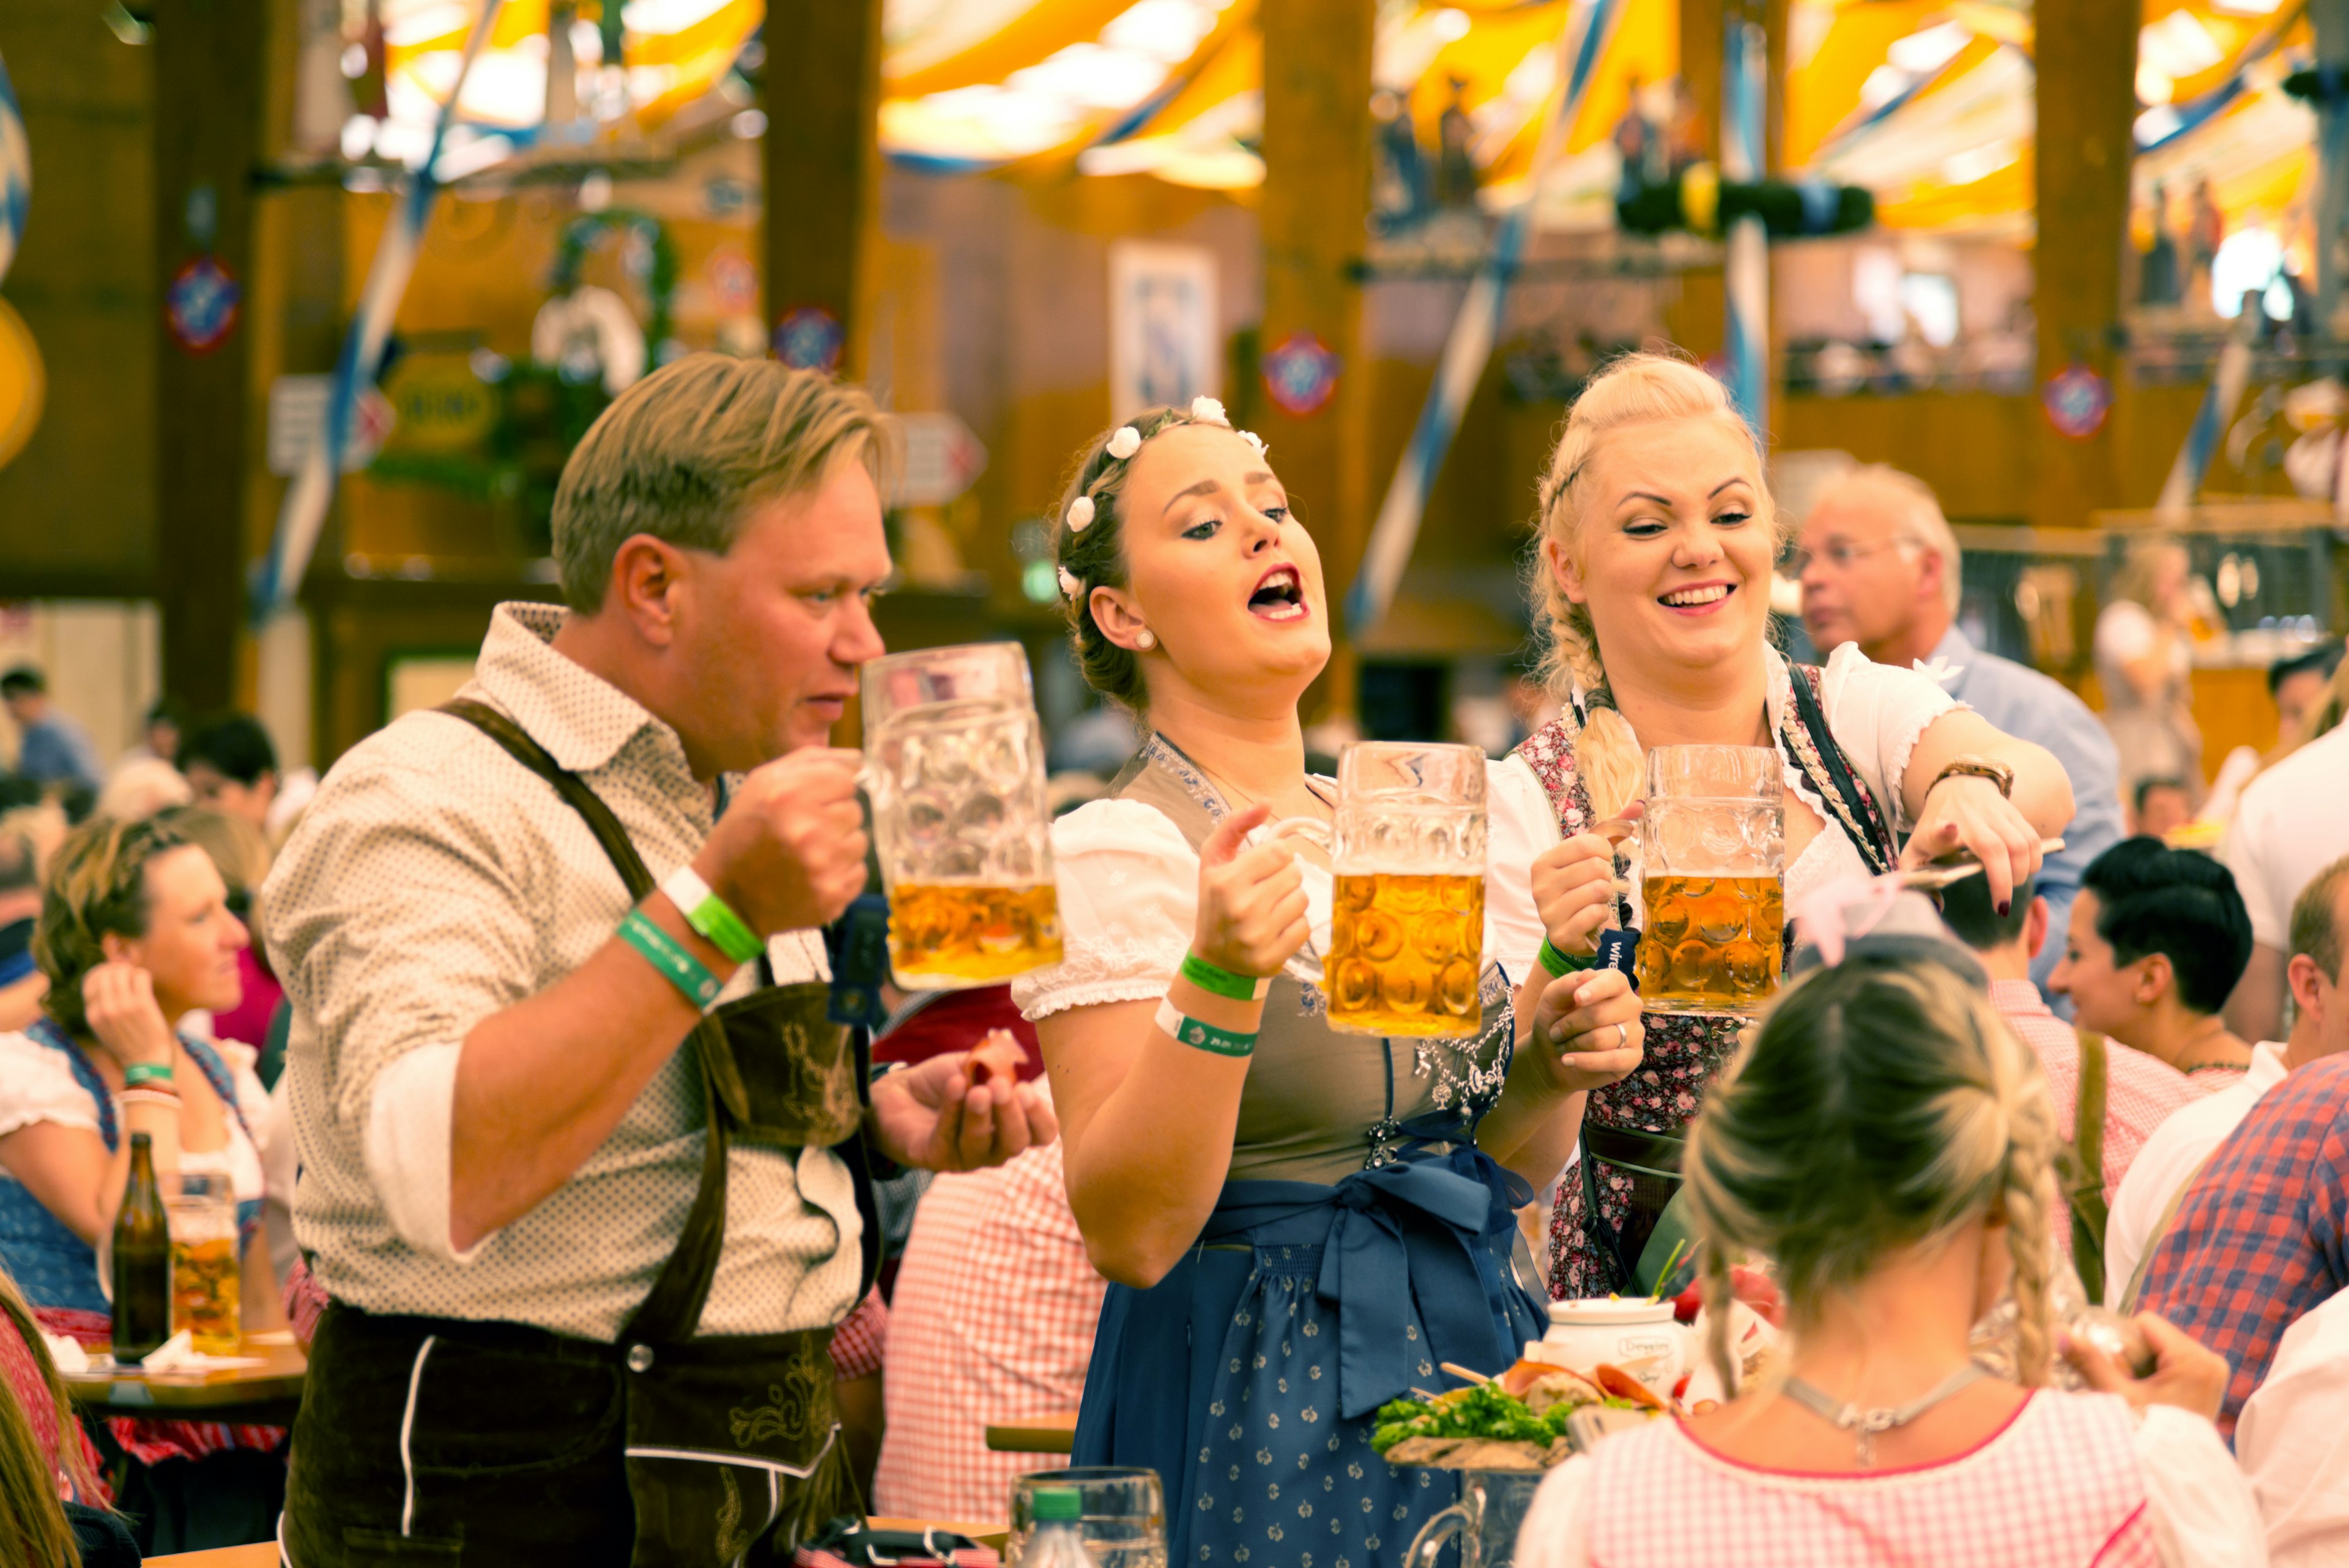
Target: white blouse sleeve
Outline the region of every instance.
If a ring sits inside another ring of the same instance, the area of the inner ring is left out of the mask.
[[[1890,814],[1896,833],[1910,827],[1900,789],[1911,752],[1922,732],[1942,715],[1963,707],[1930,677],[1919,671],[1874,663],[1853,643],[1838,647],[1825,665],[1820,704],[1831,733],[1863,783]]]
[[[1587,1568],[1592,1511],[1593,1459],[1579,1455],[1551,1469],[1537,1489],[1521,1527],[1513,1561],[1517,1568]]]
[[[2210,1421],[2167,1405],[2146,1407],[2137,1425],[2134,1444],[2145,1477],[2157,1552],[2165,1568],[2268,1568],[2265,1538],[2253,1494]]]
[[[1171,984],[1195,933],[1198,861],[1186,840],[1165,814],[1140,801],[1103,800],[1087,804],[1053,824],[1052,843],[1065,961],[1013,981],[1012,999],[1030,1022],[1070,1008],[1162,997]]]
[[[2349,1425],[2341,1416],[2349,1407],[2349,1291],[2312,1311],[2286,1331],[2268,1374],[2242,1407],[2236,1433],[2236,1454],[2263,1518],[2272,1568],[2310,1568],[2349,1561]]]
[[[1528,764],[1515,755],[1487,765],[1488,853],[1487,879],[1487,919],[1494,950],[1487,958],[1501,964],[1512,981],[1521,981],[1530,971],[1546,935],[1530,888],[1530,865],[1541,853],[1561,840],[1561,832],[1548,796]]]
[[[97,1133],[99,1129],[96,1102],[77,1079],[64,1054],[18,1033],[0,1033],[0,1137],[36,1124],[51,1123]]]

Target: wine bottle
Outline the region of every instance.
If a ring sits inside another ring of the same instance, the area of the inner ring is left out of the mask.
[[[129,1182],[111,1235],[112,1354],[117,1362],[135,1364],[167,1341],[171,1334],[172,1263],[167,1213],[153,1167],[150,1134],[132,1133]]]

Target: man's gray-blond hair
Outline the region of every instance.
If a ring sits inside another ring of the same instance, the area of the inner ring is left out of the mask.
[[[1961,548],[1932,490],[1924,481],[1885,463],[1857,465],[1837,475],[1823,487],[1812,510],[1864,491],[1892,502],[1895,525],[1901,541],[1932,552],[1942,562],[1942,597],[1953,618],[1960,608],[1962,589]]]
[[[566,601],[574,612],[591,616],[602,607],[618,548],[629,536],[646,535],[682,547],[723,555],[730,547],[747,514],[761,504],[815,489],[838,454],[860,461],[886,498],[898,462],[900,439],[895,423],[863,389],[773,361],[704,352],[686,356],[631,386],[596,420],[565,463],[553,507],[554,552]]]

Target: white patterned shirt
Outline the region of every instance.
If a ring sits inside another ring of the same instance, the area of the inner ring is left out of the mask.
[[[675,1247],[698,1186],[706,1127],[691,1050],[676,1050],[605,1140],[558,1190],[460,1255],[449,1244],[447,1153],[456,1060],[465,1035],[484,1019],[548,988],[575,970],[610,937],[633,900],[584,820],[546,784],[468,722],[428,711],[407,715],[355,747],[336,764],[273,871],[264,893],[265,939],[293,1008],[287,1062],[302,1172],[295,1205],[295,1231],[334,1298],[369,1312],[512,1322],[594,1340],[613,1341]],[[500,605],[464,696],[502,709],[613,809],[657,881],[696,853],[713,827],[712,793],[694,779],[678,734],[622,691],[548,646],[567,613],[555,606]],[[777,1333],[830,1325],[855,1304],[861,1285],[860,1224],[849,1170],[829,1151],[737,1146],[730,1149],[725,1246],[699,1330],[708,1335]],[[811,933],[787,933],[770,947],[779,981],[822,977],[823,950]],[[756,981],[746,967],[724,992],[729,1001]]]

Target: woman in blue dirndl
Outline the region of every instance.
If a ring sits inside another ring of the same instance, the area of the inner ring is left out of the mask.
[[[1451,1014],[1457,1038],[1381,1037],[1331,1031],[1319,981],[1336,911],[1327,858],[1267,822],[1331,819],[1335,788],[1307,773],[1297,704],[1331,652],[1319,561],[1257,442],[1203,399],[1187,410],[1156,410],[1094,442],[1062,503],[1053,535],[1080,663],[1097,690],[1146,714],[1152,733],[1106,795],[1060,819],[1052,836],[1067,960],[1017,982],[1014,993],[1039,1028],[1065,1135],[1068,1191],[1094,1262],[1110,1279],[1076,1435],[1077,1464],[1150,1466],[1164,1480],[1172,1563],[1358,1568],[1397,1559],[1427,1517],[1457,1498],[1448,1473],[1389,1467],[1371,1449],[1372,1416],[1389,1399],[1456,1386],[1446,1364],[1496,1373],[1545,1328],[1547,1299],[1515,1217],[1570,1157],[1585,1094],[1637,1065],[1641,1038],[1636,999],[1619,974],[1578,971],[1557,981],[1527,953],[1479,963],[1473,911],[1430,905],[1415,926],[1453,931],[1422,942],[1425,984],[1402,1000]],[[1603,840],[1547,855],[1542,910],[1561,951],[1588,950],[1612,882]],[[1494,842],[1491,857],[1532,857],[1534,846]],[[1492,772],[1488,787],[1517,789],[1515,774]]]

